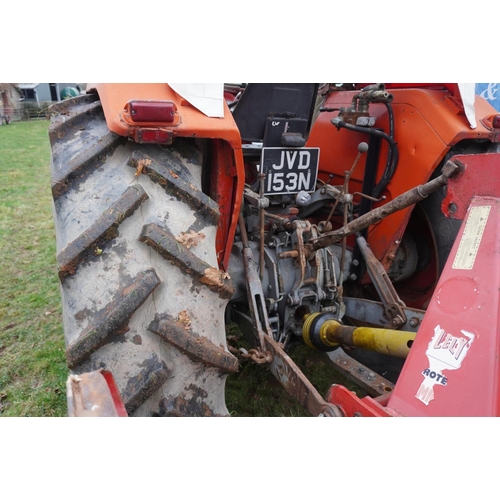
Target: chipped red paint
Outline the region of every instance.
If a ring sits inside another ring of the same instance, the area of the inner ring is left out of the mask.
[[[453,157],[453,160],[461,165],[463,171],[457,176],[449,181],[447,190],[447,194],[442,203],[442,211],[448,217],[455,219],[463,220],[471,201],[474,196],[497,196],[500,192],[500,178],[498,175],[500,168],[500,153],[457,155]]]

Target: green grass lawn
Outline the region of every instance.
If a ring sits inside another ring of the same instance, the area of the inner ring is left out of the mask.
[[[50,153],[47,121],[16,122],[0,127],[0,309],[0,416],[62,416],[66,414],[65,381],[68,374],[65,362],[59,287],[56,270],[55,237],[52,219],[51,198],[49,177]]]
[[[65,362],[65,352],[57,266],[50,186],[50,152],[47,121],[13,122],[7,126],[0,126],[0,324],[0,416],[66,416],[65,384],[68,372]],[[306,412],[286,393],[267,369],[242,359],[239,373],[228,376],[226,394],[227,407],[233,416],[307,416]],[[323,357],[304,346],[289,353],[323,395],[333,382],[340,383],[346,382],[326,363]]]

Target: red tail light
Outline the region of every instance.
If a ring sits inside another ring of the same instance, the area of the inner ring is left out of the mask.
[[[168,144],[172,144],[173,135],[171,131],[161,129],[157,129],[137,128],[135,131],[135,135],[134,140],[138,143],[147,143]]]
[[[134,122],[155,122],[170,123],[174,122],[176,108],[173,102],[169,101],[130,101],[128,104],[130,116]]]
[[[498,114],[494,116],[492,120],[492,126],[495,128],[500,128],[500,114]]]

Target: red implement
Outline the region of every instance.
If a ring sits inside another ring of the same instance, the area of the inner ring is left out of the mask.
[[[497,264],[500,251],[500,198],[474,197],[472,201],[409,355],[387,406],[388,410],[407,416],[496,416],[500,415],[499,396],[499,335],[500,269]]]

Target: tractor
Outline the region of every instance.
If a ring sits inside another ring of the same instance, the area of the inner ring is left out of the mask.
[[[72,416],[226,416],[225,385],[227,375],[238,371],[238,357],[227,347],[226,326],[235,323],[251,347],[236,353],[268,368],[281,384],[312,416],[490,416],[499,414],[498,377],[500,210],[500,114],[487,102],[460,84],[156,84],[87,84],[87,93],[58,103],[51,107],[52,189],[66,346],[68,414]],[[369,394],[363,397],[336,383],[322,396],[286,352],[297,343],[322,352],[332,364]]]

